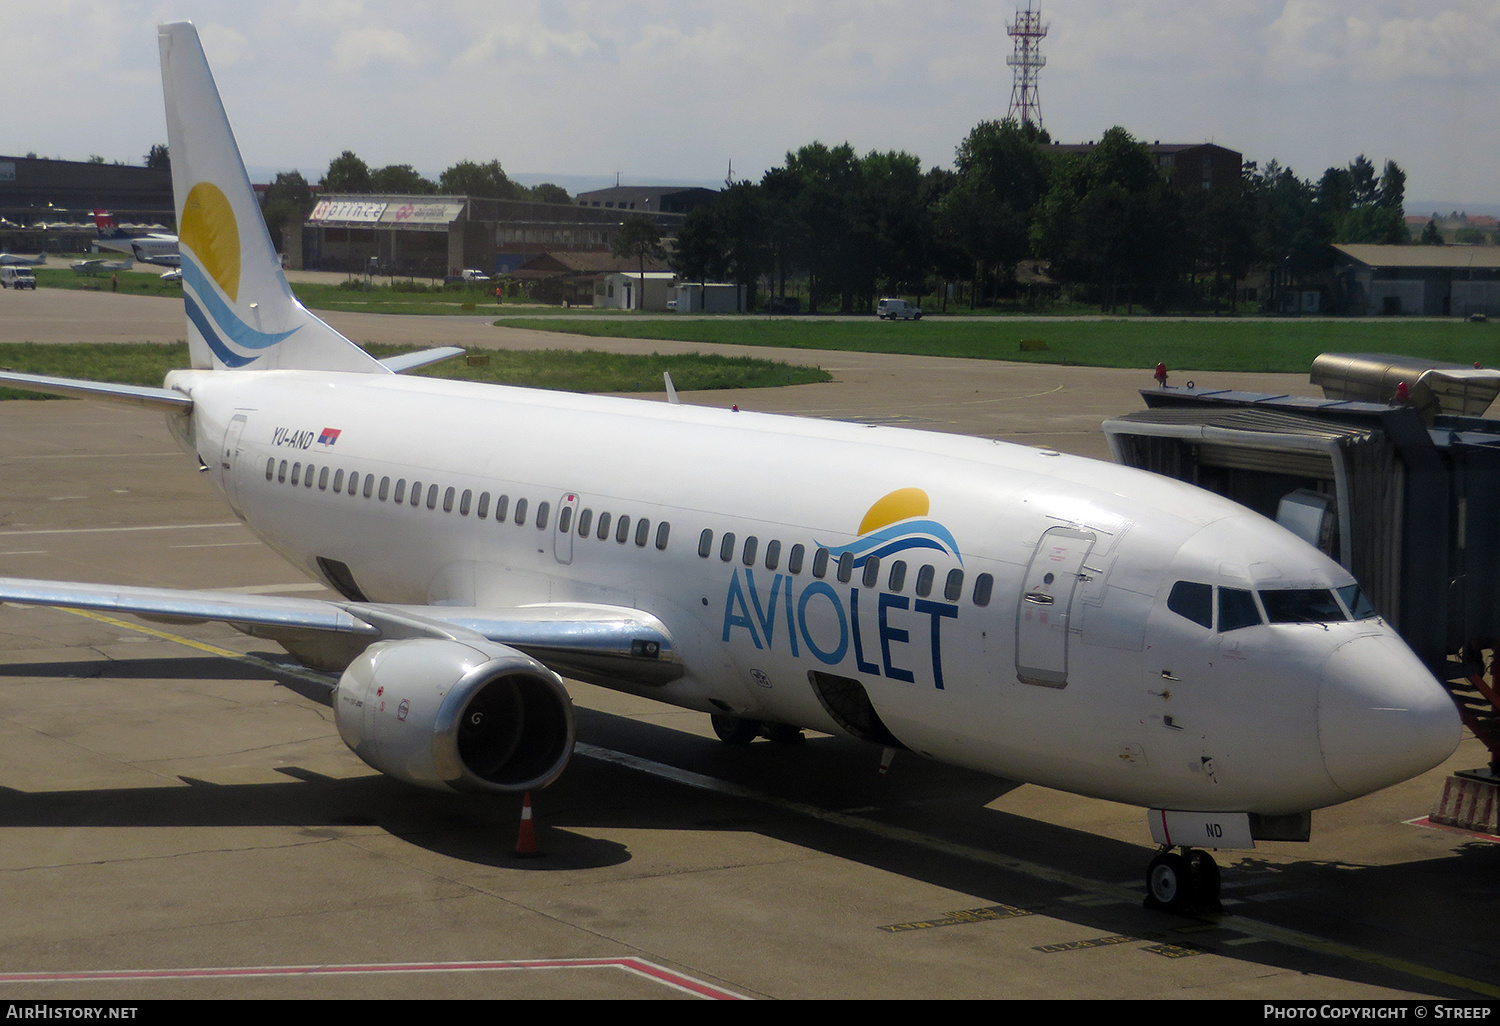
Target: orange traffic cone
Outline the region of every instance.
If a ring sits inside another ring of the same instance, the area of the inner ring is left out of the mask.
[[[536,857],[542,854],[538,848],[535,837],[530,793],[526,792],[523,798],[518,838],[514,854],[519,857]]]

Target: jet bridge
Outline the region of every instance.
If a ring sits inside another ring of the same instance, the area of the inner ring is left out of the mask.
[[[1500,648],[1500,420],[1483,416],[1500,391],[1500,372],[1385,355],[1324,354],[1313,364],[1312,381],[1324,388],[1324,398],[1193,388],[1142,389],[1147,409],[1103,424],[1116,461],[1178,479],[1224,495],[1284,524],[1349,569],[1382,615],[1391,622],[1440,680],[1447,680],[1466,723],[1491,751],[1491,772],[1500,771],[1500,693],[1495,659]]]

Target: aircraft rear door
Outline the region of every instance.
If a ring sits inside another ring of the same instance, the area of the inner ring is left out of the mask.
[[[1046,531],[1039,542],[1028,568],[1018,604],[1016,632],[1016,673],[1023,683],[1056,688],[1066,687],[1071,610],[1082,566],[1096,540],[1096,534],[1072,528],[1057,527]]]
[[[226,431],[221,451],[221,483],[228,503],[233,511],[241,520],[245,519],[240,507],[238,491],[237,465],[240,460],[240,440],[247,423],[247,414],[236,414],[232,419]]]

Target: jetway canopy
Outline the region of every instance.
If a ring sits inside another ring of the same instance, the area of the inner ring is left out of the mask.
[[[1214,406],[1205,408],[1177,407],[1150,409],[1108,421],[1103,426],[1116,461],[1191,483],[1227,496],[1275,520],[1281,499],[1300,489],[1327,494],[1333,501],[1337,527],[1329,554],[1353,572],[1378,608],[1395,620],[1401,607],[1400,561],[1389,558],[1399,544],[1404,470],[1393,443],[1379,426],[1352,424],[1264,407]]]

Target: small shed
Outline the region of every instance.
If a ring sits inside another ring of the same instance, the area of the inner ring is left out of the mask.
[[[647,272],[643,274],[617,271],[600,276],[595,285],[593,305],[597,308],[609,308],[627,310],[643,310],[663,312],[668,310],[676,275],[671,272]],[[640,294],[644,286],[644,297]]]

